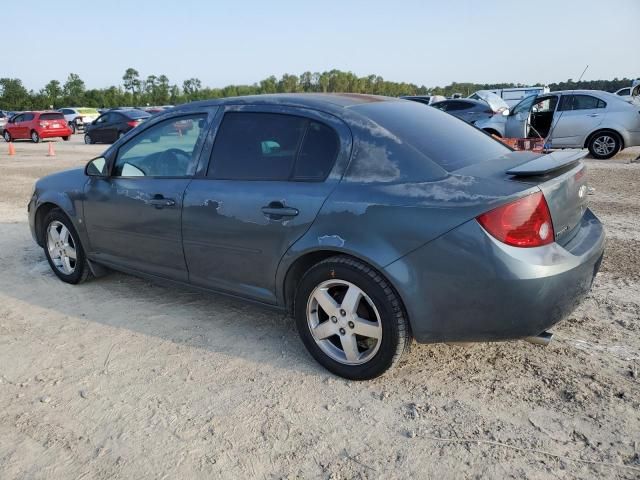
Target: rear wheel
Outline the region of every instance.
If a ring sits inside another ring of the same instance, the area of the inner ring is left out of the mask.
[[[71,133],[74,134],[76,133],[76,125],[74,121],[68,123],[70,130],[71,128]]]
[[[62,137],[63,141],[69,141],[70,137],[71,136],[64,136]]]
[[[9,131],[5,130],[3,133],[3,137],[6,142],[11,142],[12,140],[11,133],[10,135]]]
[[[31,139],[33,142],[34,143],[39,143],[40,141],[40,137],[38,133],[35,130],[31,132]]]
[[[45,254],[51,268],[58,278],[67,283],[77,284],[86,280],[91,272],[76,231],[68,217],[61,210],[56,208],[50,211],[44,219],[43,230],[45,249]]]
[[[597,132],[591,136],[588,142],[588,149],[593,157],[599,159],[608,159],[616,155],[620,151],[622,144],[620,137],[617,133],[610,131],[604,131],[600,132]]]
[[[377,377],[399,362],[402,355],[408,348],[411,339],[408,324],[401,301],[390,285],[379,272],[359,261],[349,257],[332,257],[313,266],[303,277],[296,295],[294,309],[298,331],[307,349],[318,362],[335,374],[353,380],[364,380]]]
[[[84,143],[87,144],[92,144],[94,143],[90,135],[89,134],[85,134],[84,137]]]

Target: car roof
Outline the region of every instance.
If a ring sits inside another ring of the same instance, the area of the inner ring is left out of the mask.
[[[401,101],[400,99],[375,95],[348,93],[300,93],[298,94],[271,94],[230,97],[219,99],[199,101],[186,104],[176,107],[176,109],[181,109],[185,107],[195,108],[200,107],[233,105],[278,105],[303,107],[337,112],[350,107],[368,103],[391,101]]]

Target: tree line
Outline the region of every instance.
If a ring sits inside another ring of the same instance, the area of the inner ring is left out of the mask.
[[[50,81],[39,91],[27,90],[19,78],[0,78],[0,110],[39,110],[66,106],[103,107],[159,105],[175,105],[191,101],[242,95],[273,93],[320,92],[364,93],[391,96],[431,94],[449,96],[457,92],[465,96],[482,89],[521,87],[527,85],[512,83],[480,84],[476,83],[455,83],[442,87],[428,87],[411,83],[387,81],[377,74],[359,77],[353,73],[336,70],[321,72],[305,72],[300,75],[284,74],[279,78],[272,76],[250,85],[229,85],[223,88],[204,87],[199,79],[194,77],[183,81],[182,85],[172,84],[166,75],[149,75],[144,79],[135,68],[128,68],[123,75],[121,85],[89,90],[78,74],[70,73],[64,83],[54,79]],[[608,80],[575,81],[571,79],[548,85],[551,90],[592,89],[614,91],[631,85],[632,79],[615,79]]]

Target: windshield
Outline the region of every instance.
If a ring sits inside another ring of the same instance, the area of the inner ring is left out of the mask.
[[[64,118],[63,114],[59,113],[45,113],[40,115],[40,120],[64,120]]]

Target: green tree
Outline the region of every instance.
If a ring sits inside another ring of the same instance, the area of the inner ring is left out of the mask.
[[[61,84],[58,80],[52,80],[48,83],[47,83],[40,93],[47,101],[49,105],[59,106],[59,100],[63,93],[63,90]]]
[[[63,87],[63,93],[65,97],[66,102],[70,105],[81,105],[83,102],[83,98],[85,90],[85,84],[83,80],[78,75],[74,73],[70,73]]]
[[[23,85],[21,79],[9,78],[0,78],[0,108],[7,110],[24,110],[29,109],[32,103],[29,93]]]
[[[125,91],[130,92],[132,96],[140,92],[141,83],[139,77],[139,73],[136,69],[132,68],[128,68],[122,78]]]
[[[193,100],[197,98],[198,93],[202,87],[200,79],[195,78],[191,78],[183,81],[183,90],[185,95],[189,100]]]

